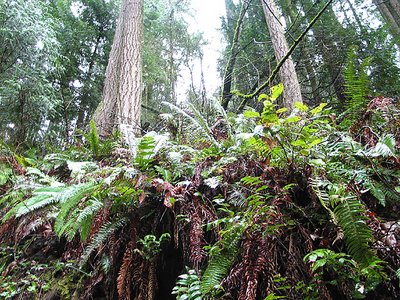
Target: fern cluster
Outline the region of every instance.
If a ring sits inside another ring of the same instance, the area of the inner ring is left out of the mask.
[[[367,69],[370,63],[370,59],[366,59],[358,65],[357,62],[357,57],[355,49],[351,49],[348,54],[347,66],[344,72],[345,84],[345,93],[347,97],[347,100],[345,104],[345,110],[346,108],[345,116],[347,120],[345,122],[350,122],[350,126],[360,115],[361,110],[365,108],[368,102],[367,96],[370,94],[369,87],[370,82],[367,73]]]

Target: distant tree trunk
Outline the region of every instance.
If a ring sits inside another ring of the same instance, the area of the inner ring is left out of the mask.
[[[237,57],[239,53],[239,42],[240,34],[242,29],[242,25],[244,17],[249,5],[249,1],[245,0],[242,4],[238,19],[237,20],[232,42],[232,44],[228,59],[227,65],[225,71],[223,80],[222,99],[222,107],[226,110],[228,107],[228,105],[232,98],[231,90],[233,81],[233,73]],[[226,3],[227,17],[227,21],[228,27],[232,21],[233,13],[228,4]]]
[[[400,0],[373,0],[373,1],[377,7],[380,13],[388,25],[390,29],[392,34],[396,40],[396,43],[400,50]]]
[[[310,83],[310,88],[312,97],[313,97],[312,102],[320,102],[318,91],[318,83],[316,71],[312,64],[313,58],[307,46],[309,43],[308,37],[305,36],[302,43],[299,48],[302,62],[303,62],[306,73],[306,77]],[[285,4],[284,8],[286,13],[285,12],[286,21],[288,25],[286,26],[291,27],[295,23],[298,16],[299,15],[295,4],[292,0],[285,0]],[[303,24],[299,24],[301,30],[305,30]]]
[[[279,61],[290,51],[284,33],[284,29],[282,25],[279,21],[279,14],[274,0],[261,0],[261,2],[264,12],[267,24],[274,50],[276,60]],[[279,71],[280,78],[284,86],[283,101],[283,105],[289,109],[293,108],[293,104],[296,102],[302,102],[302,98],[300,86],[294,64],[290,56],[282,66]]]
[[[130,125],[136,134],[140,133],[140,116],[142,84],[142,65],[141,48],[143,29],[143,0],[123,0],[112,47],[106,72],[106,76],[104,84],[103,98],[94,115],[94,119],[100,136],[108,136],[121,125]]]
[[[345,32],[345,30],[335,14],[332,7],[328,7],[323,18],[313,27],[314,36],[317,48],[321,54],[330,78],[330,83],[332,86],[339,104],[342,105],[346,99],[345,90],[345,82],[342,70],[346,55],[345,50],[343,47],[343,43],[340,39],[341,34],[333,32]],[[302,1],[305,6],[303,9],[305,13],[307,11],[312,12],[318,8],[313,1],[307,0],[309,1]],[[310,17],[306,15],[306,18],[310,19]]]

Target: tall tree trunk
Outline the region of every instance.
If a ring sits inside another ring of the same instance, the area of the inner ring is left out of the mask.
[[[236,62],[237,57],[239,53],[239,44],[240,34],[242,29],[242,25],[245,14],[249,6],[250,1],[244,0],[241,6],[240,12],[237,21],[233,37],[232,44],[228,59],[227,65],[224,73],[222,95],[222,107],[226,110],[228,107],[228,105],[232,98],[231,90],[233,81],[233,73]],[[226,3],[227,16],[227,20],[228,27],[233,17],[233,12]]]
[[[94,115],[94,119],[100,136],[108,136],[121,125],[127,125],[132,126],[133,133],[140,134],[140,116],[142,84],[142,64],[141,49],[143,30],[143,0],[123,0],[112,47],[106,72],[103,94],[103,100],[99,105]]]
[[[284,29],[282,25],[279,21],[279,14],[274,0],[261,0],[261,2],[264,12],[267,24],[274,50],[276,60],[279,61],[290,51],[284,33]],[[280,78],[284,86],[283,101],[283,105],[292,110],[294,102],[302,102],[302,98],[300,86],[293,61],[290,56],[282,66],[279,71]]]
[[[310,88],[313,102],[320,102],[318,91],[318,83],[316,71],[312,64],[313,58],[307,46],[309,44],[309,40],[307,36],[305,36],[302,43],[299,48],[302,62],[303,62],[306,73],[306,77],[310,83]],[[295,3],[291,0],[285,0],[285,4],[284,8],[285,12],[285,18],[289,28],[295,23],[297,18],[299,14],[296,7]],[[303,31],[304,29],[303,24],[298,25]]]
[[[393,35],[396,40],[396,43],[400,50],[400,0],[373,0],[374,3],[377,7],[380,13],[388,25],[392,35]]]

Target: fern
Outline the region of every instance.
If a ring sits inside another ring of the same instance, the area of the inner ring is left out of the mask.
[[[346,109],[347,119],[353,122],[359,117],[361,109],[365,108],[367,104],[367,96],[369,93],[369,83],[368,76],[366,70],[369,64],[369,59],[364,60],[360,65],[358,71],[355,62],[357,58],[355,48],[354,48],[349,51],[348,56],[348,60],[347,67],[344,72],[345,84],[345,93],[347,96]]]
[[[334,212],[337,217],[338,223],[344,233],[346,245],[352,257],[364,267],[368,266],[371,262],[379,260],[375,255],[370,246],[370,244],[373,240],[373,236],[371,230],[366,223],[366,219],[363,215],[365,211],[364,207],[354,195],[348,195],[344,197],[341,197],[338,204],[334,209]]]
[[[91,216],[102,207],[102,203],[95,199],[88,200],[80,206],[78,204],[84,199],[91,197],[94,192],[99,189],[102,185],[94,182],[90,182],[66,187],[48,187],[36,189],[31,197],[21,202],[13,208],[3,217],[3,221],[8,220],[11,216],[19,217],[51,205],[59,204],[59,211],[56,217],[54,228],[56,234],[60,236],[65,234],[70,241],[79,229],[80,230],[82,239],[86,239],[91,225]]]
[[[155,139],[151,136],[145,136],[140,139],[140,140],[136,148],[136,151],[135,162],[140,168],[145,169],[150,165],[153,160],[155,145],[156,147]]]
[[[65,191],[70,188],[60,187],[47,187],[43,188],[36,189],[33,193],[32,197],[22,201],[7,212],[3,218],[3,222],[14,216],[16,217],[20,217],[29,213],[37,210],[46,206],[60,202],[60,201],[63,196]]]
[[[111,221],[110,221],[102,225],[98,232],[93,238],[91,242],[85,249],[83,254],[81,258],[80,265],[83,266],[87,261],[92,253],[97,249],[106,241],[109,236],[117,230],[122,227],[128,222],[127,218],[124,217],[119,219]]]
[[[178,300],[201,300],[202,296],[199,278],[194,270],[188,270],[186,274],[183,274],[179,276],[175,287],[173,289],[171,293],[177,295],[176,298]]]
[[[244,229],[243,223],[238,223],[227,230],[223,232],[221,240],[217,242],[217,244],[212,247],[211,246],[209,262],[207,267],[202,277],[201,282],[201,291],[203,294],[207,294],[219,286],[221,282],[224,277],[228,272],[236,258],[239,252],[240,247],[240,239]]]
[[[373,240],[372,232],[366,223],[366,218],[364,217],[365,209],[356,196],[349,194],[342,186],[331,183],[327,180],[318,179],[314,179],[310,182],[313,188],[320,200],[322,205],[329,213],[332,219],[343,231],[346,245],[353,258],[364,267],[368,266],[371,262],[379,260],[371,249],[370,244]]]
[[[100,188],[101,184],[93,182],[86,183],[72,186],[68,194],[67,192],[67,198],[63,196],[60,202],[60,210],[56,218],[54,229],[58,236],[62,236],[65,232],[69,239],[72,239],[76,232],[73,232],[72,229],[78,229],[81,224],[79,222],[77,227],[71,223],[79,221],[73,217],[75,213],[81,214],[78,212],[82,209],[78,205],[82,200],[90,197],[94,192]],[[99,205],[95,205],[89,211],[94,212]],[[88,211],[82,210],[82,212],[87,213]],[[82,220],[86,219],[84,216]]]
[[[72,240],[76,233],[80,230],[81,240],[85,241],[87,238],[90,232],[93,219],[93,215],[99,211],[103,207],[103,203],[96,199],[91,199],[85,202],[86,207],[82,208],[78,206],[73,210],[69,214],[68,219],[60,221],[65,223],[56,233],[60,236],[64,234],[68,240]]]
[[[396,156],[396,141],[393,135],[389,134],[380,137],[377,144],[372,148],[367,151],[364,151],[365,155],[372,158],[377,157],[392,157]]]
[[[220,148],[220,144],[218,142],[214,137],[210,128],[207,123],[205,119],[198,110],[195,109],[193,105],[191,105],[191,108],[195,114],[197,118],[194,118],[180,108],[170,103],[166,102],[162,102],[163,104],[168,106],[171,109],[176,111],[186,117],[199,129],[204,133],[205,133],[214,146]]]
[[[100,152],[100,142],[99,137],[97,133],[97,129],[94,120],[91,120],[90,123],[90,130],[88,136],[88,141],[90,146],[91,152],[92,150],[93,157],[98,157]]]

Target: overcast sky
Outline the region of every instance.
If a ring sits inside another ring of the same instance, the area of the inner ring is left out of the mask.
[[[211,96],[220,84],[221,79],[219,77],[217,71],[217,61],[220,56],[221,52],[225,47],[222,41],[222,35],[219,31],[221,24],[221,17],[225,15],[225,1],[221,0],[191,0],[194,13],[193,17],[187,20],[190,24],[189,28],[190,32],[199,31],[204,33],[204,38],[210,43],[203,48],[204,57],[203,60],[203,69],[205,76],[205,84],[209,96]],[[178,83],[178,100],[182,101],[186,98],[185,94],[190,80],[188,73],[182,72],[183,77]],[[198,87],[200,83],[200,65],[198,64],[194,68],[195,83]]]

